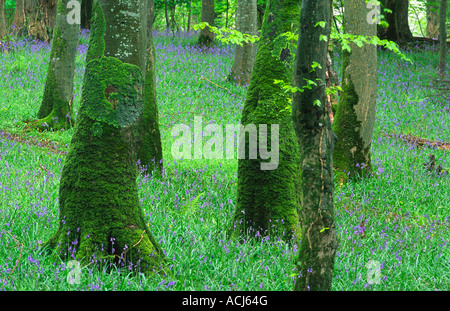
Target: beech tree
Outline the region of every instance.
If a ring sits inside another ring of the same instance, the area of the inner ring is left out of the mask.
[[[447,51],[447,40],[446,21],[447,5],[448,1],[446,0],[441,0],[440,3],[439,27],[439,32],[440,50],[439,73],[443,78],[447,64],[446,66],[446,60],[448,52]]]
[[[371,172],[372,168],[370,151],[376,111],[377,87],[377,54],[376,45],[368,44],[359,47],[354,43],[350,43],[351,52],[343,50],[342,63],[343,71],[342,82],[342,89],[333,125],[333,129],[338,138],[334,153],[334,167],[342,178],[346,178],[349,172],[351,178],[358,176],[364,176]],[[365,0],[346,0],[344,7],[344,32],[355,35],[376,36],[376,23],[372,24],[367,22],[367,15],[370,11],[366,8]]]
[[[434,39],[439,37],[439,21],[438,14],[439,8],[437,4],[436,3],[437,0],[427,0],[426,9],[427,26],[426,28],[427,38]]]
[[[37,115],[39,119],[31,124],[32,128],[37,128],[41,130],[48,129],[68,129],[72,127],[74,123],[72,108],[74,78],[76,61],[76,50],[78,42],[79,25],[75,23],[69,23],[67,19],[71,9],[67,9],[67,4],[69,0],[58,0],[57,25],[54,32],[51,51],[43,97],[40,108]]]
[[[288,31],[295,32],[298,28],[300,16],[300,0],[268,0],[254,66],[242,113],[241,122],[243,126],[254,126],[259,129],[261,124],[267,125],[267,132],[262,134],[259,131],[256,137],[248,135],[240,137],[240,141],[245,145],[245,157],[238,159],[237,205],[228,229],[228,235],[232,238],[248,234],[266,236],[264,235],[281,236],[287,240],[300,237],[300,230],[298,222],[298,211],[300,195],[300,186],[298,172],[300,167],[299,156],[299,147],[296,139],[291,116],[286,107],[290,105],[291,96],[285,93],[280,84],[275,84],[275,80],[281,80],[288,85],[292,84],[294,56],[295,51],[291,51],[287,39],[283,34]],[[278,160],[277,166],[273,169],[262,170],[262,166],[267,160],[263,159],[261,152],[254,158],[250,158],[250,149],[252,145],[266,141],[267,147]],[[278,125],[278,131],[276,137],[272,143],[272,125]]]
[[[302,4],[297,54],[294,72],[294,85],[303,91],[294,92],[292,111],[292,117],[300,151],[300,169],[296,174],[300,176],[301,186],[300,222],[302,230],[302,237],[297,264],[299,274],[294,285],[294,290],[331,290],[335,255],[337,246],[336,230],[334,220],[334,205],[333,150],[336,138],[332,130],[329,116],[326,105],[325,79],[327,48],[328,43],[321,36],[329,38],[331,9],[330,0],[303,0]],[[312,84],[310,89],[306,88],[308,81],[314,81],[317,85]],[[320,27],[319,22],[324,23],[324,28]]]
[[[214,26],[215,13],[214,8],[214,0],[202,0],[201,22],[207,22],[210,26]],[[214,40],[214,33],[208,28],[210,27],[204,27],[200,32],[199,38],[197,42],[198,45],[201,46],[208,47],[212,45]]]
[[[103,0],[94,2],[89,47],[86,59],[86,67],[81,104],[69,151],[65,161],[60,182],[59,203],[60,210],[58,231],[43,245],[55,250],[64,260],[72,256],[83,264],[94,263],[99,259],[107,259],[119,265],[129,265],[145,273],[156,272],[169,272],[165,263],[165,257],[160,247],[147,226],[139,202],[136,179],[138,152],[141,136],[139,132],[140,124],[142,118],[145,62],[148,9],[148,2],[143,0]]]
[[[153,23],[155,8],[154,0],[149,0],[148,6],[147,27],[146,60],[144,91],[144,96],[143,119],[140,132],[141,132],[142,141],[139,149],[138,158],[142,166],[146,167],[148,172],[155,170],[160,174],[162,170],[162,161],[163,157],[162,153],[161,136],[159,126],[159,118],[157,102],[155,67],[156,57],[156,51],[153,42]]]
[[[378,37],[381,39],[385,39],[396,42],[403,41],[407,41],[413,38],[409,25],[408,18],[408,14],[409,0],[381,0],[382,8],[386,8],[392,11],[392,13],[385,13],[386,19],[389,25],[387,29],[382,26],[378,26]]]
[[[243,43],[244,46],[236,45],[234,56],[234,60],[231,72],[228,78],[229,81],[232,81],[241,86],[249,84],[251,75],[253,68],[256,54],[257,44],[248,42],[250,43]],[[237,30],[242,33],[249,34],[256,36],[257,32],[257,0],[238,0],[237,4],[236,17]]]
[[[6,7],[6,3],[5,0],[0,0],[0,41],[4,40],[3,39],[7,34],[7,24],[5,16]]]

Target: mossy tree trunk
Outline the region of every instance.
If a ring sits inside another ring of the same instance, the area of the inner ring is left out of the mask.
[[[103,0],[101,6],[97,0],[93,4],[91,32],[82,97],[77,123],[62,173],[59,198],[60,213],[59,230],[44,244],[53,249],[65,260],[72,258],[79,260],[82,264],[99,263],[104,259],[112,261],[120,267],[125,265],[145,273],[158,272],[169,272],[166,267],[164,254],[147,226],[140,206],[136,181],[137,175],[136,163],[141,136],[139,129],[142,116],[144,79],[138,58],[127,53],[131,51],[137,52],[133,44],[140,41],[139,36],[147,33],[141,28],[146,27],[147,1]],[[112,29],[111,24],[115,24],[116,40],[120,41],[116,50],[116,55],[105,56],[105,41],[107,29]],[[119,58],[125,57],[135,63],[122,62]],[[114,9],[104,15],[105,8]]]
[[[201,22],[207,22],[209,25],[214,26],[215,12],[214,0],[202,0]],[[197,44],[202,47],[209,47],[213,44],[214,40],[214,33],[207,27],[206,27],[200,31],[199,40],[198,38]]]
[[[320,39],[321,34],[329,37],[330,29],[330,17],[331,13],[330,0],[303,0],[300,24],[300,31],[294,75],[295,86],[302,88],[306,85],[305,79],[315,81],[317,86],[294,93],[292,115],[296,134],[300,148],[300,158],[301,168],[297,173],[301,179],[301,203],[300,220],[302,231],[302,237],[297,264],[299,274],[294,286],[294,290],[331,290],[335,254],[337,246],[336,230],[334,220],[334,206],[333,149],[336,138],[331,128],[331,123],[326,106],[325,79],[327,48],[327,43]],[[327,21],[325,28],[315,25],[321,21]],[[321,67],[312,68],[313,62],[319,63]],[[316,101],[321,101],[318,106]]]
[[[347,177],[347,173],[351,179],[358,176],[366,176],[372,169],[370,149],[373,133],[376,109],[377,89],[377,51],[375,45],[364,44],[361,48],[354,44],[350,44],[351,52],[344,50],[343,55],[343,67],[342,90],[333,126],[334,131],[338,138],[334,154],[334,167],[344,181]],[[365,21],[368,13],[364,0],[347,0],[345,4],[344,19],[344,31],[353,35],[376,36],[376,24],[370,24]]]
[[[243,43],[244,46],[236,45],[234,56],[234,60],[231,72],[228,78],[229,81],[232,81],[241,86],[248,85],[250,81],[251,74],[253,69],[257,47],[257,43]],[[257,0],[238,0],[237,4],[236,17],[237,30],[243,33],[256,36],[257,32]]]
[[[149,172],[156,171],[158,174],[162,172],[163,163],[162,162],[163,158],[161,140],[161,136],[159,126],[159,118],[156,94],[156,81],[155,70],[156,52],[154,46],[152,33],[153,29],[154,9],[154,0],[150,0],[148,4],[147,31],[147,42],[146,59],[147,61],[145,71],[144,96],[143,121],[141,129],[142,141],[139,151],[138,157],[141,165]]]
[[[281,80],[288,85],[292,85],[293,65],[295,57],[293,47],[282,34],[288,31],[295,32],[298,28],[301,0],[269,0],[267,4],[256,59],[243,109],[241,122],[244,127],[254,125],[256,129],[261,129],[260,125],[267,124],[267,133],[258,132],[254,138],[249,135],[240,138],[245,148],[245,158],[238,158],[238,165],[237,206],[228,229],[229,236],[233,238],[242,235],[280,236],[287,240],[299,238],[300,230],[298,223],[298,210],[300,196],[299,169],[299,148],[296,139],[291,116],[287,108],[290,104],[291,96],[284,91],[279,84],[275,84],[275,80]],[[249,150],[254,143],[258,144],[267,139],[267,149],[272,151],[272,161],[277,157],[277,165],[271,169],[263,169],[262,165],[269,160],[263,160],[260,147],[255,159],[250,158]],[[272,125],[278,126],[277,135],[273,141]]]
[[[439,30],[440,51],[439,72],[439,73],[443,78],[444,76],[447,64],[446,60],[448,52],[447,51],[447,39],[446,22],[446,18],[447,6],[448,0],[441,0],[440,3]]]
[[[78,42],[79,25],[68,23],[67,17],[71,10],[66,8],[69,0],[58,0],[57,25],[55,29],[47,72],[46,83],[44,89],[43,99],[38,114],[39,120],[33,122],[31,126],[40,130],[49,129],[68,129],[72,127],[74,123],[72,112],[72,106],[74,77],[76,62],[76,50]]]

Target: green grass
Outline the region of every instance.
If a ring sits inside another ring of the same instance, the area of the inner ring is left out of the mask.
[[[67,150],[73,130],[54,132],[23,132],[25,121],[35,118],[42,98],[50,47],[22,41],[9,55],[0,55],[0,194],[0,290],[291,290],[296,277],[294,269],[299,250],[277,238],[230,241],[226,239],[225,228],[234,211],[236,200],[237,160],[173,160],[170,150],[174,141],[170,129],[175,124],[192,124],[194,115],[202,115],[204,126],[210,122],[225,125],[239,122],[246,88],[236,87],[224,80],[233,62],[233,47],[221,47],[210,54],[204,54],[192,47],[197,37],[190,35],[156,35],[155,42],[157,57],[157,88],[165,167],[165,175],[161,180],[142,173],[137,179],[141,203],[149,227],[173,265],[174,278],[135,276],[125,267],[110,269],[107,263],[99,269],[89,266],[82,268],[80,284],[69,284],[67,263],[52,259],[39,250],[38,244],[52,236],[58,227],[58,187],[65,156],[53,153],[37,144],[46,145],[52,140],[63,152]],[[416,148],[397,138],[383,134],[397,132],[437,140],[450,141],[449,98],[428,87],[439,57],[435,51],[422,50],[407,53],[414,63],[409,65],[388,52],[379,51],[379,72],[377,114],[372,147],[373,177],[339,186],[336,182],[335,199],[335,214],[339,243],[335,263],[334,290],[450,290],[449,237],[450,177],[429,175],[422,166],[431,151],[443,167],[450,167],[449,151],[426,148]],[[86,34],[80,39],[81,47],[77,59],[74,110],[79,108],[87,38]],[[371,258],[381,264],[380,284],[369,284],[367,263]],[[9,139],[7,133],[21,135],[28,143],[19,143]],[[202,76],[227,89],[234,95],[204,80]],[[365,223],[364,237],[359,232],[362,219]],[[339,57],[335,57],[336,67],[339,73]]]

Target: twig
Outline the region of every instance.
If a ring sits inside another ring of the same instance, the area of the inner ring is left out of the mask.
[[[200,76],[200,80],[205,80],[218,87],[225,90],[229,93],[237,97],[242,99],[242,97],[238,95],[233,93],[229,90],[228,89],[217,84],[213,82],[202,76],[201,78]]]
[[[11,234],[3,229],[2,230],[2,231],[10,235],[13,240],[18,244],[16,245],[21,247],[19,257],[16,262],[16,264],[9,274],[7,279],[8,281],[14,271],[17,267],[22,255],[23,247],[23,243],[19,243]]]

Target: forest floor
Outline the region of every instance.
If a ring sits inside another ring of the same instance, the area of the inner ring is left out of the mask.
[[[237,159],[197,159],[178,161],[171,156],[171,147],[175,139],[170,131],[174,125],[184,123],[192,127],[194,116],[202,116],[204,125],[214,123],[222,125],[239,123],[247,87],[235,87],[225,80],[233,61],[233,46],[219,46],[204,54],[194,46],[196,36],[192,33],[169,34],[157,33],[155,37],[157,94],[162,136],[165,173],[161,179],[141,170],[137,180],[141,204],[150,229],[173,264],[174,278],[132,276],[124,266],[104,272],[88,266],[83,268],[79,285],[67,282],[69,270],[65,262],[52,260],[39,249],[39,244],[51,237],[58,227],[58,187],[65,156],[74,129],[55,132],[25,132],[25,121],[35,119],[42,97],[50,49],[48,44],[19,40],[8,54],[0,55],[0,290],[252,290],[290,291],[296,278],[295,265],[299,249],[274,236],[258,240],[251,238],[240,242],[226,240],[225,229],[236,207]],[[449,238],[450,176],[432,174],[423,168],[432,153],[437,163],[445,168],[450,168],[450,95],[444,83],[437,83],[438,51],[432,48],[413,49],[404,52],[412,62],[407,62],[387,51],[378,51],[378,101],[372,149],[373,177],[340,185],[336,181],[335,198],[335,215],[339,244],[335,261],[333,290],[450,290]],[[89,33],[83,33],[78,47],[74,104],[75,114],[79,107]],[[373,281],[374,273],[369,273],[371,261],[380,267],[379,281]],[[333,63],[340,77],[340,56],[336,52]]]

